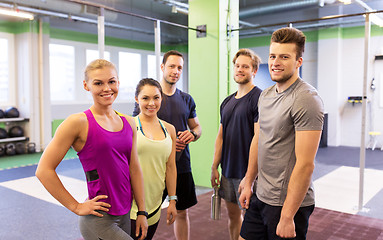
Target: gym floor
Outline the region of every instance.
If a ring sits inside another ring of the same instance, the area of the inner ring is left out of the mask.
[[[0,201],[0,209],[4,216],[0,220],[0,239],[9,240],[21,240],[25,239],[40,240],[82,239],[77,225],[78,217],[60,205],[56,200],[51,197],[34,176],[36,165],[41,155],[39,152],[34,154],[18,155],[10,157],[0,157],[0,193],[2,197]],[[316,209],[328,209],[333,216],[342,216],[346,214],[353,214],[345,216],[361,216],[352,221],[360,221],[360,224],[377,219],[383,219],[383,207],[381,203],[383,199],[383,151],[377,150],[366,150],[366,168],[364,174],[364,208],[358,211],[359,187],[359,148],[345,147],[328,147],[319,149],[316,160],[316,166],[313,178],[316,191]],[[70,151],[59,166],[57,171],[64,184],[79,202],[86,198],[86,187],[84,174],[81,166],[74,151]],[[211,194],[211,188],[197,187],[197,193],[204,202],[194,207],[197,211],[200,206],[209,206],[205,203]],[[167,238],[159,238],[173,229],[168,227],[158,229],[158,240]],[[315,217],[315,222],[327,222],[328,213],[321,218],[320,214]],[[216,228],[227,228],[225,223],[212,225]],[[201,240],[210,238],[204,235],[199,237]],[[334,238],[314,238],[318,239],[336,239]],[[348,238],[335,238],[339,240]],[[222,233],[228,229],[222,229]],[[199,231],[192,234],[199,234]]]

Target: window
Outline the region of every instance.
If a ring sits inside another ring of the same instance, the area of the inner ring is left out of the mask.
[[[73,46],[64,45],[56,44],[49,44],[50,62],[50,81],[51,101],[60,101],[75,100],[75,50]]]
[[[134,95],[136,86],[141,78],[141,54],[136,53],[124,52],[119,52],[119,77],[120,83],[119,96],[120,100],[125,100],[134,101]]]
[[[160,70],[160,79],[157,79],[156,72],[158,66],[160,68],[160,64],[157,64],[156,61],[156,55],[147,55],[147,74],[148,78],[152,78],[158,80],[159,82],[162,78],[163,74],[164,73]],[[161,59],[162,60],[162,57],[161,55]],[[161,63],[163,62],[161,61]]]
[[[86,65],[87,65],[92,61],[99,58],[99,51],[97,50],[86,49]],[[104,51],[104,59],[110,61],[110,52],[106,51]]]
[[[87,43],[57,39],[51,39],[49,44],[50,58],[50,94],[53,105],[58,105],[87,104],[92,103],[92,95],[83,89],[84,68],[93,60],[99,58],[96,44]],[[157,65],[155,61],[155,56],[153,51],[148,51],[111,46],[107,46],[104,53],[105,59],[114,63],[118,71],[120,83],[119,95],[115,102],[124,104],[134,102],[134,95],[136,86],[139,80],[145,77],[150,77],[156,79],[156,71]],[[182,91],[184,75],[187,76],[185,69],[187,64],[185,62],[184,70],[182,75],[176,86]],[[161,76],[162,78],[162,71],[160,71]]]
[[[15,83],[16,81],[15,76],[14,53],[13,55],[14,47],[14,35],[5,33],[0,33],[0,53],[1,51],[0,58],[0,104],[2,107],[13,106],[15,105]]]
[[[8,84],[9,86],[9,73],[8,68],[9,70],[8,53],[8,40],[3,38],[0,38],[0,52],[3,54],[0,54],[0,101],[3,102],[8,102],[9,100],[9,94],[10,96],[8,89],[9,89]]]

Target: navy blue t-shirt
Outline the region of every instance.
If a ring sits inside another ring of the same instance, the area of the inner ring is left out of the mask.
[[[184,131],[188,129],[188,125],[187,123],[188,119],[196,118],[196,107],[195,103],[193,99],[189,94],[176,89],[175,93],[170,96],[164,94],[160,109],[158,113],[158,118],[167,122],[171,124],[175,127],[177,134],[179,130],[180,131]],[[177,169],[177,174],[191,172],[190,155],[189,146],[187,145],[181,155],[179,160],[176,161]],[[133,112],[133,116],[137,116],[140,112],[138,104],[136,102],[135,107]]]
[[[254,123],[258,121],[258,100],[262,90],[255,86],[249,93],[239,99],[235,98],[236,93],[229,96],[223,101],[220,108],[221,122],[223,129],[223,138],[221,162],[222,174],[228,178],[233,178],[242,179],[247,171],[250,146],[254,133]]]

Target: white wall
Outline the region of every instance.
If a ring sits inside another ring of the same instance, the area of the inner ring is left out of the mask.
[[[326,82],[325,77],[331,78],[331,75],[338,75],[338,82],[332,81],[328,81],[328,84],[322,84],[319,90],[325,102],[325,108],[329,113],[329,145],[335,145],[359,147],[361,142],[362,116],[362,104],[358,103],[354,104],[347,102],[348,96],[363,96],[364,58],[364,38],[355,38],[351,39],[328,39],[319,41],[324,53],[323,59],[319,59],[318,72],[318,83]],[[383,117],[383,108],[379,106],[378,102],[381,97],[380,85],[379,81],[375,81],[377,90],[373,91],[369,88],[373,77],[378,80],[383,72],[383,64],[379,61],[374,61],[374,56],[380,53],[383,43],[382,36],[371,38],[370,47],[369,72],[367,86],[367,96],[368,100],[366,126],[366,145],[369,140],[368,131],[379,131],[383,133],[383,123],[381,120]],[[340,54],[336,57],[334,46],[339,46]],[[327,65],[338,65],[337,69],[333,69]],[[335,94],[335,96],[328,96],[328,94]],[[335,63],[339,60],[338,64]]]
[[[361,117],[362,104],[352,104],[347,102],[348,96],[361,96],[363,88],[364,38],[359,38],[343,39],[341,35],[341,28],[339,31],[339,38],[323,39],[316,42],[307,42],[304,55],[304,61],[302,67],[302,79],[316,87],[324,102],[325,112],[327,112],[329,117],[328,130],[328,146],[346,146],[359,147],[361,139]],[[369,142],[368,131],[380,131],[383,135],[383,105],[379,103],[381,100],[383,104],[383,60],[374,61],[374,55],[383,55],[383,36],[375,36],[371,38],[370,57],[369,65],[370,69],[367,94],[369,100],[367,111],[366,132],[366,145]],[[267,63],[269,48],[268,46],[251,48],[261,57],[263,63]],[[372,91],[369,87],[374,76],[375,82],[376,90]]]

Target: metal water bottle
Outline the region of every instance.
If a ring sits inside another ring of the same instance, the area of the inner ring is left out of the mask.
[[[221,198],[218,193],[219,189],[219,188],[217,185],[215,188],[214,186],[214,191],[212,196],[211,199],[211,218],[214,220],[219,220],[221,217]]]

